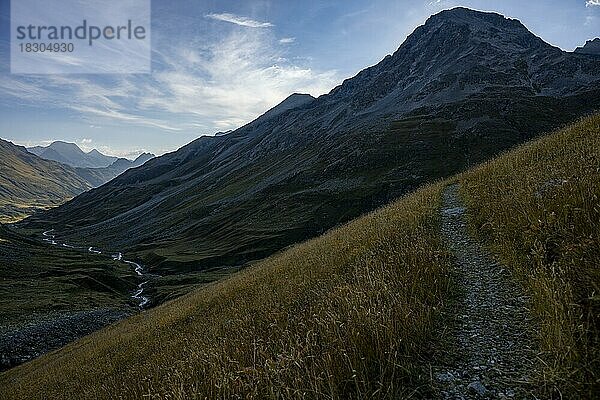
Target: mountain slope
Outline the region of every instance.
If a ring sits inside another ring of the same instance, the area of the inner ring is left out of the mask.
[[[73,167],[57,161],[47,160],[35,155],[29,150],[0,139],[0,169],[2,173],[0,177],[0,222],[11,222],[24,218],[38,210],[55,207],[76,196],[92,188],[100,186],[114,178],[128,169],[140,166],[153,157],[151,153],[143,153],[134,161],[119,159],[109,166],[104,168],[87,168]],[[47,148],[43,154],[51,153],[58,161],[62,157],[53,149]]]
[[[107,185],[84,194],[65,205],[28,221],[30,227],[53,227],[71,240],[92,236],[100,245],[136,251],[145,263],[165,274],[226,265],[237,265],[264,257],[290,244],[305,239],[402,195],[423,183],[449,175],[600,107],[600,65],[595,57],[563,52],[530,33],[520,22],[494,14],[459,8],[438,13],[413,32],[395,53],[343,83],[328,94],[271,116],[264,116],[233,132],[213,138],[203,137],[176,151],[148,162],[141,168],[127,172]]]
[[[56,206],[73,197],[92,188],[90,182],[83,178],[71,167],[52,161],[42,159],[30,153],[24,148],[0,139],[0,222],[7,222],[31,214],[33,210]]]
[[[306,243],[292,247],[236,275],[131,318],[45,356],[0,375],[0,393],[7,399],[66,398],[138,398],[149,392],[158,398],[302,398],[311,397],[344,398],[447,398],[436,390],[431,371],[445,362],[449,345],[465,354],[447,319],[455,298],[466,295],[457,292],[453,259],[441,239],[440,202],[444,186],[460,181],[462,196],[473,213],[470,223],[505,261],[513,278],[518,278],[531,300],[530,306],[541,325],[542,343],[534,343],[541,375],[527,377],[537,394],[520,398],[595,398],[600,347],[597,302],[599,248],[597,201],[600,195],[600,115],[595,115],[552,135],[519,148],[456,177],[426,187],[387,206]],[[495,358],[486,361],[486,367],[495,370]],[[475,332],[473,338],[490,332]],[[445,386],[455,382],[451,375]]]
[[[136,168],[143,165],[144,164],[151,159],[157,157],[153,154],[144,152],[145,153],[140,154],[136,159],[131,162],[131,164],[130,168]]]

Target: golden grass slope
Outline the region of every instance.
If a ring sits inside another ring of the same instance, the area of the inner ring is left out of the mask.
[[[140,398],[148,394],[151,398],[308,397],[342,398],[370,396],[393,398],[407,396],[430,376],[423,362],[434,331],[436,317],[448,298],[450,261],[437,236],[438,213],[441,185],[428,187],[379,211],[368,215],[312,241],[294,247],[232,277],[110,327],[30,363],[11,370],[0,377],[1,398]]]
[[[432,397],[428,363],[437,362],[431,351],[444,329],[440,313],[454,295],[451,278],[452,260],[439,238],[439,210],[441,190],[449,181],[424,188],[384,208],[331,231],[321,237],[293,247],[231,277],[98,332],[59,350],[0,375],[0,399],[29,398],[164,398],[168,399],[221,398],[379,398]],[[459,177],[475,229],[507,263],[532,297],[533,309],[542,326],[540,364],[548,364],[541,379],[549,391],[560,391],[565,398],[593,398],[598,363],[599,214],[600,115],[593,116],[550,136],[521,147]]]
[[[489,242],[491,247],[524,285],[532,300],[533,312],[540,322],[541,355],[544,375],[542,381],[549,391],[561,392],[564,397],[592,397],[600,392],[600,157],[600,115],[595,115],[547,137],[535,141],[485,164],[462,176],[462,193],[466,201],[476,233]]]

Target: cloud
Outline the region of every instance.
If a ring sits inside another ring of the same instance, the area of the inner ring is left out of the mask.
[[[600,0],[590,0],[586,1],[586,7],[599,6],[600,6]]]
[[[339,80],[336,71],[316,71],[308,67],[291,61],[286,58],[270,34],[255,30],[233,32],[218,42],[210,44],[197,50],[196,54],[189,54],[189,49],[181,49],[175,57],[179,62],[171,61],[171,68],[154,74],[156,84],[152,87],[156,92],[141,99],[139,105],[142,109],[153,110],[160,110],[173,114],[191,114],[198,124],[209,130],[233,129],[255,118],[281,101],[292,92],[306,92],[317,96],[330,90]]]
[[[156,67],[152,75],[139,74],[111,76],[52,75],[31,77],[19,75],[0,77],[0,99],[13,107],[17,102],[35,107],[65,110],[90,126],[106,129],[128,125],[152,129],[156,131],[197,135],[237,128],[262,114],[294,92],[309,93],[316,96],[326,93],[342,79],[335,70],[318,71],[310,67],[311,60],[289,56],[286,46],[281,46],[271,30],[255,29],[234,30],[216,41],[207,41],[191,47],[188,42],[165,48],[160,52],[155,51]]]
[[[286,44],[292,43],[295,42],[296,39],[293,37],[287,37],[279,40],[279,43]]]
[[[595,23],[596,19],[594,16],[586,16],[585,19],[584,26],[591,26]]]
[[[269,22],[262,22],[254,20],[250,18],[229,13],[213,13],[211,14],[207,14],[205,17],[210,19],[232,23],[241,26],[253,28],[265,28],[275,26]]]

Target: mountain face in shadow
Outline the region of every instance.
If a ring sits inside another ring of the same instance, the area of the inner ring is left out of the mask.
[[[583,54],[596,55],[600,55],[600,38],[595,38],[595,39],[587,41],[583,47],[579,47],[575,49],[575,53]]]
[[[366,69],[318,99],[294,96],[258,119],[230,133],[213,137],[202,137],[175,152],[150,160],[143,167],[128,171],[102,187],[86,192],[67,204],[25,221],[29,227],[52,227],[72,241],[91,236],[99,246],[137,252],[151,268],[165,274],[228,265],[238,265],[268,255],[288,245],[320,233],[436,179],[453,174],[527,140],[573,120],[600,107],[600,64],[595,56],[561,51],[532,34],[518,21],[495,14],[457,8],[434,15],[412,33],[394,54],[386,56],[379,64]]]

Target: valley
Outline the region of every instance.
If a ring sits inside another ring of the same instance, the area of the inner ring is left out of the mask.
[[[136,312],[137,302],[129,298],[137,286],[137,278],[130,268],[107,257],[98,257],[84,251],[78,251],[58,245],[52,246],[43,241],[41,234],[29,236],[19,234],[0,225],[0,298],[0,337],[1,369],[3,370],[62,346],[82,336]]]
[[[296,92],[242,127],[199,138],[161,157],[144,152],[135,160],[113,157],[63,141],[27,149],[0,139],[0,399],[275,398],[400,398],[479,399],[594,398],[600,391],[600,307],[598,303],[600,248],[600,59],[596,53],[598,38],[571,52],[549,44],[516,19],[457,6],[430,16],[392,53],[319,97]],[[274,25],[208,13],[204,18],[235,25],[235,29],[271,29]],[[100,101],[113,106],[139,88],[125,84],[126,89],[99,96]],[[142,122],[169,135],[180,130],[150,120]],[[143,109],[158,102],[147,97],[137,105]],[[109,112],[131,123],[142,118]],[[187,53],[187,61],[202,69],[195,56]]]
[[[109,181],[130,168],[138,167],[155,156],[148,154],[143,154],[134,161],[124,159],[110,158],[102,159],[103,155],[97,152],[102,161],[94,167],[79,167],[85,162],[80,159],[86,155],[74,144],[70,144],[69,150],[74,151],[72,146],[76,147],[77,152],[69,158],[69,153],[63,150],[61,156],[53,147],[32,149],[44,157],[43,149],[51,150],[55,157],[45,154],[47,158],[39,157],[25,148],[0,139],[0,170],[2,174],[0,178],[0,223],[14,223],[37,212],[58,206],[82,193]],[[96,167],[102,162],[111,164],[101,167]]]
[[[476,400],[479,391],[536,397],[593,398],[596,391],[598,339],[596,303],[591,302],[599,276],[596,271],[599,211],[600,118],[597,114],[447,180],[428,185],[380,209],[307,242],[292,247],[234,275],[128,319],[0,375],[0,393],[5,398],[70,398],[75,395],[100,398],[137,398],[150,391],[157,397],[270,397],[273,393],[292,398],[304,397],[305,390],[335,398],[394,397],[452,398],[446,394],[459,393]],[[448,227],[462,230],[458,240],[479,241],[507,268],[496,277],[483,268],[480,279],[495,279],[502,296],[517,286],[526,296],[517,308],[490,321],[477,317],[486,305],[486,285],[472,287],[474,270],[467,285],[460,284],[462,259],[479,250],[447,243]],[[533,346],[537,355],[525,381],[508,379],[514,350],[508,341],[492,350],[492,345],[521,332],[517,331],[480,330],[476,336],[462,336],[474,328],[517,321],[522,310],[530,313],[537,328],[534,340],[522,345]],[[462,360],[464,340],[491,345],[468,351],[481,357],[485,368]],[[465,301],[473,303],[465,309],[466,329],[455,320],[454,309]],[[441,222],[449,215],[459,215],[463,222]],[[457,212],[456,197],[460,196],[467,209]],[[454,372],[466,366],[471,369],[463,375]],[[577,230],[570,224],[575,217]]]

